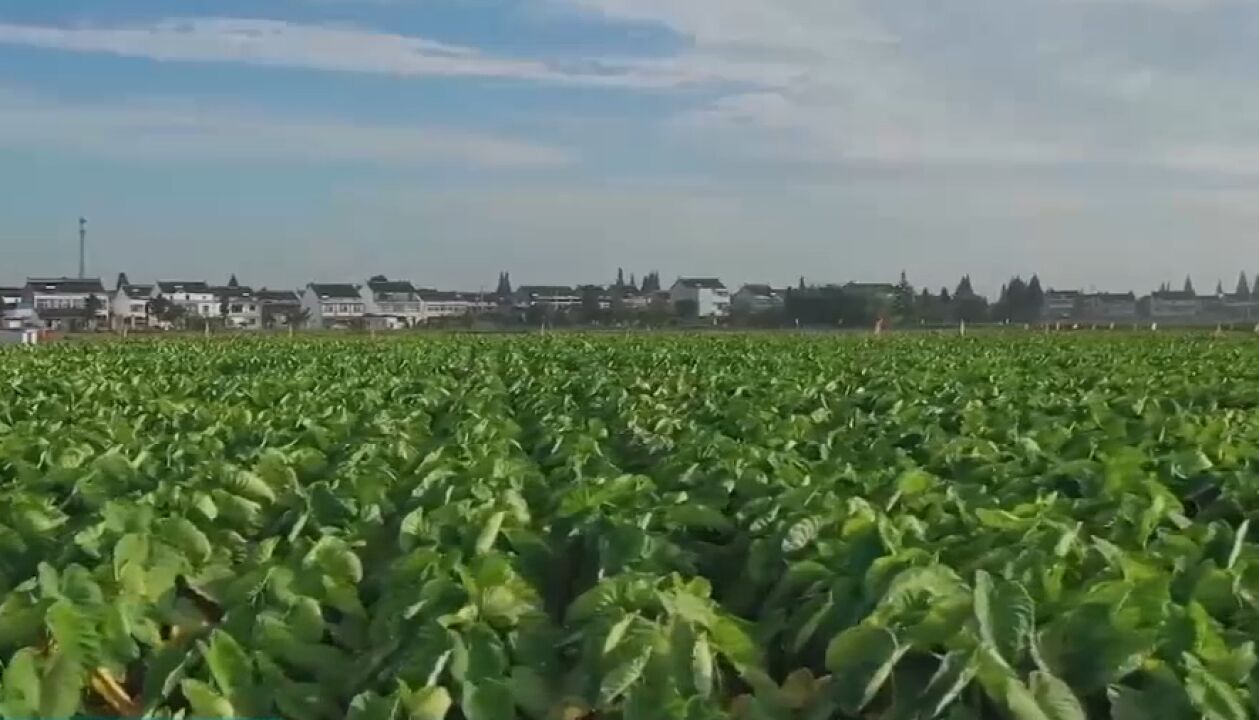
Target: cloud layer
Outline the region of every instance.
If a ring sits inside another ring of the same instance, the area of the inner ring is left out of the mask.
[[[78,151],[126,159],[181,158],[217,162],[266,161],[349,162],[406,167],[429,164],[454,164],[494,168],[515,167],[547,167],[572,163],[576,159],[569,151],[543,144],[448,128],[394,126],[323,119],[299,118],[258,110],[225,108],[219,103],[210,104],[193,100],[149,99],[105,105],[66,101],[0,88],[0,147],[17,148],[39,147],[61,151]]]
[[[39,26],[0,23],[0,44],[89,53],[101,53],[167,62],[216,62],[414,77],[504,78],[550,84],[659,89],[709,82],[784,81],[791,69],[775,64],[701,57],[653,59],[575,58],[567,62],[545,62],[531,59],[497,57],[472,48],[448,44],[424,38],[357,28],[303,24],[278,20],[234,18],[184,18],[132,25]]]
[[[527,0],[556,12],[581,14],[611,25],[644,25],[673,34],[683,49],[673,54],[631,57],[505,57],[460,45],[370,29],[242,18],[184,18],[126,25],[0,25],[0,44],[135,57],[167,62],[219,62],[412,77],[496,78],[557,86],[594,87],[633,92],[699,87],[710,100],[698,106],[683,96],[655,128],[727,157],[809,163],[976,164],[1013,167],[1100,163],[1146,165],[1174,171],[1259,175],[1259,102],[1248,89],[1259,52],[1243,28],[1259,24],[1259,6],[1251,0],[984,0],[944,6],[845,0]]]

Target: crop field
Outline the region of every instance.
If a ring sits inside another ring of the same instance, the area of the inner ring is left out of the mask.
[[[720,720],[1237,719],[1259,716],[1259,553],[1251,520],[1259,508],[1259,341],[1167,334],[1040,336],[1001,337],[591,336],[167,341],[70,345],[0,353],[0,718],[217,717],[385,720]]]

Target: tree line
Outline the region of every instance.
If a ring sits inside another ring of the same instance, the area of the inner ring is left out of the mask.
[[[916,289],[902,271],[899,282],[887,289],[848,285],[807,285],[802,278],[798,286],[787,290],[780,310],[763,313],[735,313],[735,321],[763,325],[789,324],[866,327],[880,321],[894,325],[942,324],[960,322],[1034,322],[1041,316],[1045,295],[1039,278],[1034,275],[1028,281],[1017,275],[1002,286],[998,299],[994,303],[975,291],[969,275],[963,276],[951,292],[946,286],[934,293],[928,288]]]

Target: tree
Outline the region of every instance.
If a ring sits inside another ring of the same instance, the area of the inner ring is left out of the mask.
[[[1029,285],[1022,280],[1021,276],[1015,276],[1006,284],[1002,286],[998,300],[992,308],[992,318],[997,321],[1028,322],[1034,320],[1040,309],[1034,306],[1029,295],[1030,291]]]
[[[1038,275],[1034,274],[1028,284],[1026,300],[1029,321],[1036,321],[1042,316],[1044,305],[1044,293]]]
[[[1244,300],[1251,298],[1251,289],[1244,271],[1238,274],[1239,276],[1235,291],[1235,295],[1240,299]]]
[[[101,298],[94,294],[90,294],[86,299],[84,309],[85,317],[88,327],[95,329],[98,315],[103,306]]]
[[[959,282],[956,289],[953,294],[956,299],[965,296],[974,295],[972,284],[969,275],[964,275]]]
[[[915,303],[915,311],[918,319],[925,323],[938,324],[945,322],[947,318],[948,305],[947,300],[943,301],[924,287],[917,297]]]
[[[230,277],[226,287],[233,288],[238,288],[239,284],[236,277],[234,272]]]
[[[797,289],[801,291],[806,290],[806,282],[804,276],[800,276],[798,283]]]
[[[1184,284],[1183,288],[1183,292],[1191,296],[1197,296],[1191,279],[1187,274]]]
[[[601,318],[601,296],[603,292],[602,288],[596,285],[584,285],[579,288],[581,308],[581,320],[585,323],[593,323],[598,322]]]
[[[1224,296],[1224,291],[1222,283],[1222,280],[1217,280],[1217,286],[1215,294],[1216,297],[1219,298]]]
[[[788,293],[785,302],[785,315],[805,325],[826,326],[867,327],[873,324],[881,310],[868,294],[848,292],[836,285],[810,287],[804,290],[795,289]]]
[[[177,324],[184,319],[185,311],[183,306],[173,303],[167,298],[163,296],[159,296],[148,303],[148,314],[162,323],[173,326]]]
[[[285,323],[291,332],[298,327],[304,327],[309,320],[311,315],[310,310],[306,308],[297,307],[289,309],[284,315]]]
[[[629,281],[629,289],[636,292],[638,289],[638,287],[635,276],[632,272]]]
[[[508,272],[502,272],[499,276],[495,293],[498,295],[500,299],[504,299],[512,295],[513,291],[510,277]]]
[[[681,299],[675,305],[675,310],[678,316],[685,319],[694,319],[698,317],[698,302],[692,299]]]
[[[988,300],[982,296],[972,293],[959,297],[955,296],[954,311],[956,319],[971,323],[981,322],[988,314]]]
[[[623,269],[618,267],[616,280],[614,287],[621,289],[625,287],[625,281]]]
[[[642,283],[641,291],[645,294],[660,292],[660,280],[658,271],[653,271],[644,276]]]
[[[120,273],[117,277],[116,285],[115,289],[118,290],[125,286],[130,285],[129,281],[125,273]]]
[[[899,281],[896,287],[893,309],[898,322],[909,323],[915,316],[915,294],[914,289],[907,279],[906,271],[902,270]]]

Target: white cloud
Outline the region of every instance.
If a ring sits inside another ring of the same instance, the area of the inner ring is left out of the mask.
[[[292,117],[244,109],[227,109],[203,102],[148,99],[106,105],[71,103],[0,88],[0,146],[69,149],[122,158],[194,158],[213,161],[296,160],[315,162],[362,162],[381,165],[452,164],[491,167],[552,166],[574,162],[575,158],[568,150],[515,139],[446,128],[379,125]]]
[[[224,62],[417,77],[501,78],[536,83],[644,90],[699,86],[712,100],[700,108],[688,105],[697,95],[678,95],[676,110],[657,124],[700,152],[725,157],[816,163],[975,164],[1017,167],[1098,162],[1140,164],[1181,171],[1250,174],[1252,163],[1228,156],[1230,147],[1247,158],[1259,144],[1250,131],[1259,117],[1259,102],[1249,91],[1249,69],[1259,58],[1247,38],[1225,36],[1226,26],[1210,24],[1214,13],[1259,7],[1257,0],[976,0],[964,4],[916,5],[865,0],[531,0],[538,6],[619,24],[647,24],[675,35],[684,48],[672,55],[649,57],[506,57],[418,37],[356,28],[240,18],[191,18],[130,25],[0,25],[0,43],[175,62]],[[1187,61],[1176,37],[1190,22],[1200,40],[1219,30],[1210,55]],[[1216,66],[1231,56],[1231,72]]]
[[[777,64],[699,56],[684,59],[586,58],[550,63],[531,59],[496,57],[472,48],[437,42],[424,38],[350,27],[301,24],[277,20],[230,18],[186,18],[129,26],[43,26],[0,23],[0,44],[115,55],[169,62],[224,62],[345,72],[409,76],[505,78],[555,84],[639,88],[670,88],[694,83],[781,80],[790,69]]]
[[[1259,62],[1259,54],[1246,32],[1229,33],[1243,12],[1259,23],[1256,0],[979,0],[958,4],[890,3],[880,0],[547,0],[549,4],[596,15],[610,22],[647,24],[666,30],[691,44],[690,53],[730,61],[752,58],[796,69],[756,88],[733,91],[701,108],[685,110],[671,125],[694,143],[718,153],[814,163],[868,162],[1026,166],[1118,163],[1206,173],[1259,174],[1253,161],[1259,142],[1253,131],[1259,112],[1248,69]],[[1195,39],[1210,53],[1196,53],[1185,39]]]

